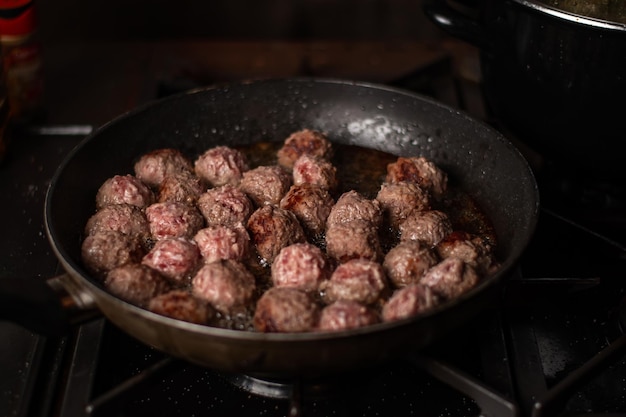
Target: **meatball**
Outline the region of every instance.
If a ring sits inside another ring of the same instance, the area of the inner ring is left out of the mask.
[[[128,204],[140,207],[145,207],[153,203],[155,199],[154,194],[151,189],[137,178],[131,175],[117,175],[106,180],[100,187],[96,196],[96,207],[99,208],[114,204]]]
[[[438,167],[432,162],[423,157],[399,157],[395,162],[388,165],[387,170],[386,182],[392,183],[405,181],[414,182],[430,192],[435,199],[440,199],[446,191],[448,179],[447,174]]]
[[[159,186],[157,201],[160,202],[181,202],[191,205],[195,205],[198,198],[206,189],[206,188],[200,179],[191,171],[184,171],[179,173],[166,176]]]
[[[436,210],[431,210],[422,212],[415,212],[399,225],[400,237],[402,241],[415,240],[422,242],[426,245],[431,247],[436,245],[443,239],[453,231],[450,220],[446,213]]]
[[[332,157],[333,151],[332,145],[325,135],[317,131],[308,129],[304,129],[293,133],[284,141],[283,145],[277,154],[279,164],[290,169],[299,157],[306,154],[312,156],[329,160]]]
[[[479,281],[479,277],[475,269],[458,258],[451,257],[444,260],[427,271],[420,282],[420,283],[429,287],[438,295],[445,299],[451,299],[457,297],[473,288]]]
[[[367,222],[362,220],[339,224],[327,228],[325,238],[326,251],[329,256],[339,262],[345,262],[352,259],[361,258],[376,261],[381,259],[383,253],[378,233],[378,229]]]
[[[256,210],[250,217],[247,224],[247,228],[258,254],[265,262],[272,263],[282,248],[295,243],[301,243],[306,241],[304,232],[294,213],[276,206],[268,204]]]
[[[292,175],[293,177],[293,184],[297,185],[306,184],[312,184],[331,191],[337,188],[338,184],[336,167],[326,160],[308,155],[303,155],[294,162]]]
[[[251,272],[242,264],[233,260],[224,260],[206,264],[199,269],[192,280],[193,294],[207,301],[217,310],[225,314],[233,314],[246,309],[251,301],[256,289],[255,278]]]
[[[81,248],[82,259],[88,269],[92,272],[99,275],[104,273],[116,267],[126,264],[140,261],[145,252],[142,244],[134,237],[115,231],[100,231],[86,237],[83,242]]]
[[[141,156],[134,166],[135,176],[151,187],[159,187],[166,177],[186,171],[193,171],[193,167],[190,160],[185,157],[179,150],[168,148],[154,150]]]
[[[298,288],[305,291],[315,291],[321,282],[328,279],[331,272],[331,268],[323,252],[315,245],[308,243],[298,243],[284,247],[275,259],[271,267],[271,278],[275,287],[289,287]]]
[[[484,275],[492,273],[497,269],[498,264],[494,258],[492,246],[482,238],[463,231],[456,231],[451,233],[437,245],[436,250],[441,258],[456,257],[461,259],[468,264],[475,268],[478,273]]]
[[[334,201],[328,191],[317,186],[309,184],[304,184],[300,185],[293,185],[284,197],[280,200],[280,207],[293,212],[307,234],[311,236],[317,236],[324,232],[327,219],[334,204]]]
[[[150,231],[154,239],[158,240],[166,238],[178,238],[176,237],[192,238],[204,225],[204,219],[201,213],[195,207],[185,203],[179,202],[165,202],[161,203],[156,203],[146,208],[146,216],[148,220]]]
[[[143,211],[135,205],[124,204],[106,206],[102,208],[89,218],[86,224],[85,231],[86,235],[94,234],[103,231],[116,231],[129,236],[138,238],[142,241],[147,240],[150,236],[149,224]]]
[[[317,324],[319,317],[319,307],[308,293],[294,288],[282,287],[273,287],[264,293],[258,300],[253,318],[253,322],[255,329],[261,332],[303,332],[312,330]]]
[[[327,220],[327,227],[356,220],[363,220],[377,227],[381,226],[383,218],[380,203],[376,200],[372,200],[368,199],[354,189],[341,195],[338,199],[336,203],[332,208]]]
[[[396,291],[382,308],[382,317],[384,321],[391,321],[398,320],[414,316],[427,311],[433,308],[439,304],[440,300],[436,294],[427,286],[418,283],[414,283]]]
[[[318,325],[319,330],[337,331],[361,327],[374,324],[380,321],[378,314],[372,308],[354,301],[346,300],[338,300],[322,309]]]
[[[387,287],[387,280],[382,265],[376,262],[364,259],[355,259],[339,265],[334,271],[329,279],[320,284],[320,289],[323,298],[326,303],[330,303],[340,300],[349,300],[359,302],[365,304],[372,304],[379,300],[384,291]]]
[[[230,259],[242,261],[250,254],[250,238],[248,233],[242,223],[236,225],[230,226],[213,225],[202,229],[197,232],[193,239],[197,244],[204,261],[207,263],[223,260]]]
[[[215,312],[211,306],[205,301],[200,299],[189,292],[184,290],[174,290],[159,295],[149,300],[148,309],[153,312],[165,316],[188,322],[199,324],[206,324],[215,316]]]
[[[434,251],[427,247],[425,247],[417,241],[407,241],[400,243],[389,251],[385,256],[383,263],[383,267],[389,280],[397,287],[403,287],[413,283],[418,283],[426,271],[439,262],[438,258]]]
[[[253,211],[253,206],[251,201],[243,191],[230,185],[225,185],[220,187],[209,189],[198,198],[197,205],[199,209],[206,221],[207,225],[234,225],[238,223],[245,224]]]
[[[141,263],[158,271],[163,275],[177,282],[182,282],[194,273],[201,259],[201,255],[195,243],[183,238],[166,238],[156,242],[154,246],[142,259]]]
[[[249,168],[246,156],[241,152],[235,149],[225,146],[220,146],[209,149],[196,159],[194,165],[195,172],[199,177],[215,187],[227,184],[234,185],[238,185],[243,175]]]
[[[279,204],[280,201],[287,192],[292,184],[292,178],[284,169],[276,165],[270,166],[260,166],[244,173],[240,183],[240,189],[259,207],[266,203]]]
[[[106,288],[113,294],[129,302],[141,307],[145,307],[153,297],[171,290],[171,285],[169,281],[155,270],[140,264],[127,264],[116,268],[109,271],[104,282]]]
[[[396,227],[411,214],[416,211],[424,211],[430,209],[430,198],[429,193],[416,184],[411,182],[398,182],[396,183],[383,183],[377,195],[376,200],[380,202],[383,214],[387,221],[392,227]]]

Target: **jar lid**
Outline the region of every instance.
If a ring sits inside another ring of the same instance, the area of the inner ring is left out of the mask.
[[[17,36],[31,34],[36,28],[36,19],[35,12],[32,1],[14,1],[0,0],[0,35],[6,35]]]

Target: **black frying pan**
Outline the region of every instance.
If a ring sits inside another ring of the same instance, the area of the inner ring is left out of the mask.
[[[526,162],[515,147],[494,130],[460,112],[424,97],[400,90],[376,85],[335,80],[293,79],[261,81],[209,88],[171,97],[124,114],[96,131],[75,148],[59,168],[50,185],[45,206],[46,229],[53,249],[78,292],[94,300],[98,308],[109,320],[134,337],[161,350],[195,363],[220,370],[282,376],[313,376],[363,367],[427,345],[472,317],[493,300],[494,291],[518,260],[534,230],[538,208],[538,194],[534,178]],[[336,333],[268,334],[215,328],[187,323],[158,315],[120,300],[103,289],[101,283],[89,274],[81,262],[80,247],[84,225],[94,210],[94,197],[99,186],[114,174],[130,172],[137,157],[150,150],[163,147],[176,147],[191,156],[217,144],[242,145],[258,141],[282,141],[291,133],[306,127],[326,132],[333,142],[359,145],[405,156],[425,155],[445,170],[454,181],[471,194],[492,220],[499,241],[498,256],[503,266],[496,274],[483,281],[477,288],[423,316]]]

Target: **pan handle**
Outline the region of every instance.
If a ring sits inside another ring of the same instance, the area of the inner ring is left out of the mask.
[[[454,37],[461,39],[481,49],[488,49],[489,45],[489,37],[485,29],[476,18],[450,5],[447,0],[426,0],[422,7],[425,15],[438,27]],[[466,10],[475,6],[474,2],[456,0],[460,5],[462,2]]]
[[[46,336],[61,336],[67,334],[71,325],[85,321],[96,316],[97,312],[94,298],[78,287],[67,273],[47,280],[39,279],[10,278],[0,279],[0,319],[11,321],[36,333]]]

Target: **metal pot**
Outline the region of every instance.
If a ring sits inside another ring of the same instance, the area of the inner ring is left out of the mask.
[[[565,166],[581,172],[581,176],[602,179],[626,178],[626,166],[622,161],[622,155],[626,149],[626,136],[623,130],[623,99],[626,95],[626,24],[600,20],[566,12],[534,0],[484,0],[462,9],[444,0],[430,0],[424,6],[424,11],[434,23],[447,32],[480,48],[483,89],[488,109],[495,118],[514,134],[550,159],[566,162]]]
[[[45,223],[50,242],[67,275],[52,282],[77,295],[83,305],[93,303],[114,324],[145,343],[192,362],[216,369],[276,376],[315,376],[365,367],[425,346],[461,324],[494,301],[500,282],[509,275],[534,231],[538,208],[538,192],[531,170],[516,148],[494,130],[460,112],[418,95],[382,86],[334,80],[296,79],[261,81],[204,89],[164,99],[123,115],[97,130],[76,147],[59,168],[50,185],[45,204]],[[87,271],[81,262],[80,247],[84,225],[95,209],[94,196],[104,180],[118,173],[132,172],[133,160],[147,151],[163,147],[176,147],[191,156],[217,144],[240,145],[263,141],[282,141],[292,132],[305,127],[326,131],[333,142],[359,145],[401,155],[424,155],[440,165],[457,184],[473,196],[493,222],[500,243],[497,255],[503,264],[500,270],[471,291],[423,316],[336,333],[269,334],[216,328],[188,323],[161,316],[118,299],[104,289],[102,283]],[[59,303],[45,294],[47,285],[39,285],[35,290],[29,288],[25,295],[44,294],[35,304],[47,299],[48,319],[63,315],[57,313]],[[12,317],[23,322],[39,318],[36,309],[26,316]],[[14,293],[2,301],[16,303]]]

